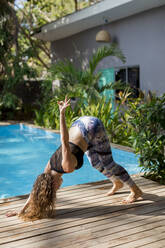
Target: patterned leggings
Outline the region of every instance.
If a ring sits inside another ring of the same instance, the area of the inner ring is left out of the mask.
[[[88,145],[88,148],[86,152],[88,159],[94,168],[95,168],[102,173],[112,181],[112,182],[117,179],[129,185],[130,187],[134,185],[133,181],[126,170],[121,166],[116,163],[113,159],[109,140],[108,138],[104,127],[103,124],[98,118],[89,116],[83,116],[76,120],[72,125],[73,126],[78,126],[81,132],[81,133]]]

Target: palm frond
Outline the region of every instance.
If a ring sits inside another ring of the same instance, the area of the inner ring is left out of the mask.
[[[81,77],[82,72],[77,69],[73,64],[72,62],[68,60],[63,60],[65,61],[60,61],[53,65],[52,66],[50,70],[51,74],[54,78],[58,78],[59,79],[61,83],[73,85],[78,81],[81,80],[82,75]]]
[[[119,58],[124,62],[125,61],[125,57],[117,46],[116,44],[112,44],[109,46],[105,46],[98,49],[93,55],[89,61],[89,66],[86,70],[79,69],[68,59],[62,60],[64,61],[59,61],[51,67],[51,76],[53,80],[58,78],[60,82],[60,88],[55,90],[59,96],[61,91],[63,95],[69,93],[71,98],[72,97],[76,96],[86,97],[89,101],[89,99],[93,102],[100,98],[100,93],[106,89],[110,89],[110,85],[105,86],[104,88],[99,86],[99,80],[102,74],[102,72],[98,71],[100,72],[95,73],[95,69],[98,63],[104,58],[108,56],[115,56]]]
[[[92,57],[89,61],[89,68],[91,73],[95,73],[94,72],[99,62],[104,58],[110,56],[115,56],[120,59],[124,64],[125,60],[125,57],[122,52],[117,46],[115,43],[113,43],[109,46],[105,46],[98,48],[98,49],[95,54],[94,53]]]

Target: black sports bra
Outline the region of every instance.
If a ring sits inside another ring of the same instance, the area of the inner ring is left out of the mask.
[[[51,157],[50,160],[51,170],[54,170],[59,173],[67,173],[63,170],[62,165],[62,146],[60,146]],[[73,143],[69,142],[70,149],[72,154],[76,157],[77,161],[77,165],[75,169],[80,169],[82,167],[83,163],[83,160],[84,152],[80,149],[81,148]]]

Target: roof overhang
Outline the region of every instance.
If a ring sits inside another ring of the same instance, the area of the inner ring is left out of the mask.
[[[32,35],[39,39],[46,41],[53,41],[60,40],[86,30],[92,28],[105,24],[110,23],[129,16],[148,10],[154,8],[165,5],[165,1],[163,0],[109,0],[105,0],[82,10],[66,16],[62,18],[47,24],[41,27],[39,31]]]

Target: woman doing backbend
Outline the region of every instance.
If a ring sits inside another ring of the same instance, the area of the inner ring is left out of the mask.
[[[28,220],[38,219],[51,216],[55,203],[57,190],[59,189],[62,183],[62,175],[65,173],[70,173],[77,169],[81,168],[83,164],[83,157],[85,152],[92,166],[98,170],[111,180],[113,184],[112,189],[106,194],[109,196],[114,194],[118,190],[123,187],[123,184],[127,184],[131,191],[128,197],[125,201],[125,203],[132,203],[142,196],[142,192],[132,179],[124,168],[116,163],[113,159],[110,144],[104,127],[101,121],[97,117],[85,116],[81,117],[74,122],[68,132],[65,120],[65,110],[70,104],[70,100],[65,99],[65,101],[58,102],[60,113],[60,123],[61,145],[51,157],[45,169],[44,173],[38,176],[33,186],[33,188],[27,201],[22,209],[18,214],[16,211],[7,213],[8,217],[16,215]]]

